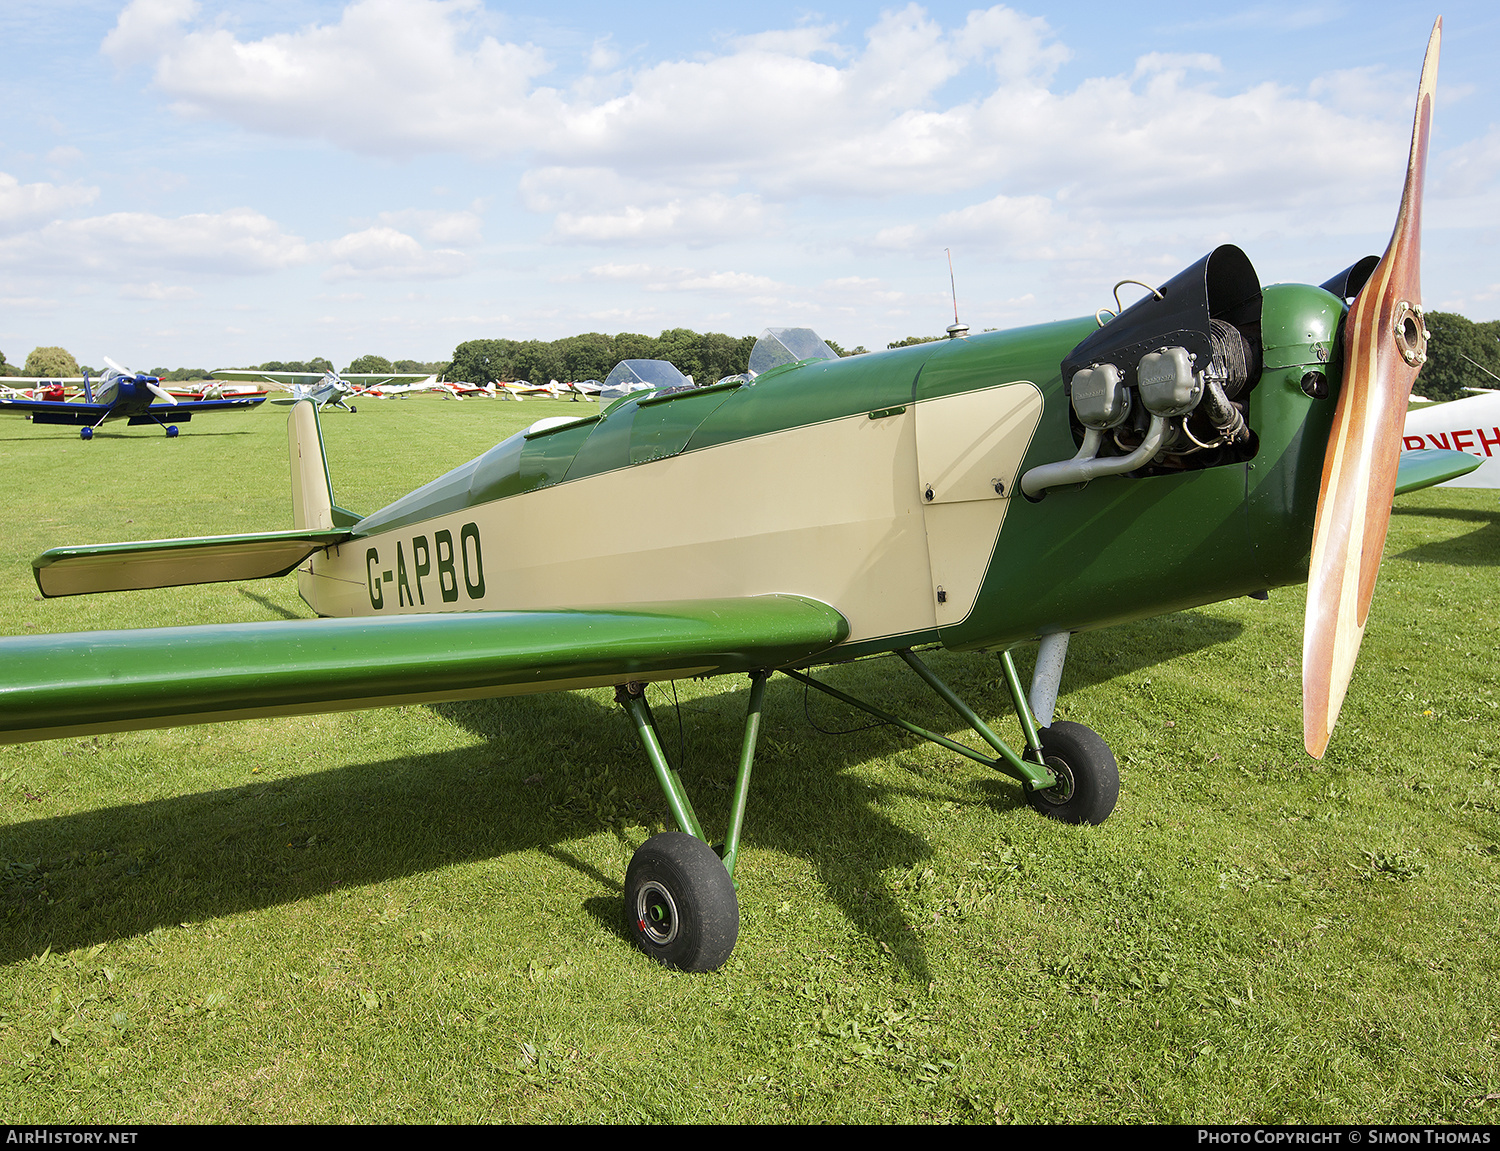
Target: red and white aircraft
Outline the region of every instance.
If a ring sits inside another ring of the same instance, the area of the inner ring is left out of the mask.
[[[1482,462],[1473,472],[1447,482],[1446,486],[1480,488],[1500,488],[1500,391],[1486,391],[1466,398],[1415,409],[1407,414],[1403,434],[1403,451],[1409,452],[1427,449],[1447,449],[1467,452],[1480,458]]]

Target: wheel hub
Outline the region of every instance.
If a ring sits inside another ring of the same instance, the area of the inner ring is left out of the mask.
[[[641,887],[636,896],[635,916],[639,930],[648,941],[659,946],[665,946],[674,940],[678,934],[679,918],[676,904],[670,892],[656,881],[646,881]]]
[[[1072,798],[1075,788],[1075,782],[1072,770],[1066,762],[1055,756],[1047,756],[1045,762],[1056,778],[1057,782],[1053,787],[1037,791],[1033,793],[1044,802],[1055,805],[1065,804]]]

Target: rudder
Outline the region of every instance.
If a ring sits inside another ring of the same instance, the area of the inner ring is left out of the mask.
[[[292,491],[294,530],[327,529],[347,524],[336,524],[331,486],[316,406],[311,401],[301,400],[294,405],[288,420],[288,436]]]

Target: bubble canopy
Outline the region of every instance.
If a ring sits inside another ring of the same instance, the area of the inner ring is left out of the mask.
[[[756,342],[749,358],[749,369],[752,376],[782,365],[808,360],[831,360],[840,358],[812,329],[803,327],[793,328],[766,328]]]

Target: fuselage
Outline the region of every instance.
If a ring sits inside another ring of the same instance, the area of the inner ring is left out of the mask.
[[[1304,580],[1325,441],[1338,389],[1337,335],[1344,303],[1316,287],[1265,288],[1259,332],[1262,368],[1248,399],[1253,459],[1163,474],[1112,476],[1049,492],[1036,502],[1021,494],[1019,479],[1029,468],[1072,457],[1078,446],[1059,364],[1097,325],[1089,318],[776,369],[752,381],[622,399],[596,416],[520,434],[356,524],[350,541],[314,555],[299,575],[303,597],[321,616],[561,607],[792,593],[834,605],[849,621],[850,635],[832,659],[936,641],[957,649],[1001,647],[1051,632],[1087,629]],[[1314,399],[1305,388],[1310,372],[1329,380],[1327,395]]]

